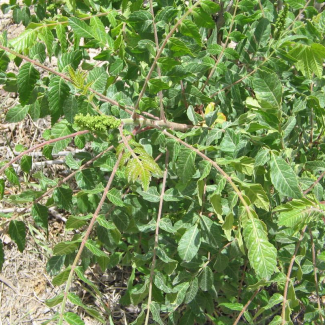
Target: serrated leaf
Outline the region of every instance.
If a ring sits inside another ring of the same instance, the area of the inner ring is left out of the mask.
[[[166,83],[162,81],[163,80],[156,78],[158,79],[150,79],[148,85],[149,83],[149,92],[152,94],[156,94],[160,91],[165,89],[169,89],[171,87]]]
[[[263,209],[267,211],[269,211],[270,204],[269,201],[268,197],[261,184],[252,184],[246,187],[245,188],[245,195],[249,198],[251,203],[255,205],[258,208]]]
[[[282,101],[282,87],[281,82],[278,77],[275,73],[263,72],[258,73],[258,77],[253,78],[253,87],[256,94],[256,97],[264,109],[265,108],[272,108],[281,109]]]
[[[60,122],[55,124],[51,129],[51,133],[54,138],[59,138],[70,134],[74,132],[70,125],[66,120],[61,120]],[[71,141],[71,137],[67,139],[61,140],[55,143],[53,147],[52,154],[56,154],[62,150],[66,148]]]
[[[81,318],[80,317],[80,316],[74,313],[70,312],[66,312],[63,316],[65,321],[71,325],[83,325],[85,324]]]
[[[314,74],[321,79],[323,72],[323,64],[325,57],[325,47],[320,44],[314,43],[310,45],[298,44],[295,48],[288,53],[298,61],[295,65],[296,65],[297,69],[301,71],[303,75],[309,79],[312,79],[312,75]]]
[[[174,56],[177,57],[185,55],[189,55],[193,57],[194,56],[192,52],[187,46],[184,42],[177,38],[172,37],[168,40],[169,48],[173,53],[174,51]]]
[[[32,165],[32,157],[28,155],[24,155],[21,159],[20,164],[21,168],[25,173],[29,173],[31,169]]]
[[[106,87],[107,82],[108,78],[108,75],[103,67],[96,67],[92,70],[91,70],[88,76],[87,83],[91,83],[91,88],[92,88],[102,93],[103,93]]]
[[[52,256],[48,261],[46,265],[46,271],[50,276],[54,276],[58,274],[63,266],[64,264],[65,259],[65,255],[60,255],[56,256]]]
[[[13,167],[12,166],[8,167],[5,171],[5,174],[10,183],[12,183],[12,184],[20,186],[19,178],[18,177]]]
[[[58,39],[59,40],[61,45],[61,49],[63,53],[66,51],[67,47],[66,31],[66,27],[62,24],[57,24],[56,27],[56,31]]]
[[[138,193],[142,196],[144,200],[154,203],[156,203],[160,201],[160,194],[158,192],[156,187],[150,187],[146,192],[141,190],[137,190]]]
[[[183,260],[187,262],[191,261],[196,255],[198,251],[200,246],[201,240],[200,232],[197,225],[193,226],[187,230],[181,238],[179,242],[177,250],[179,255],[182,259]]]
[[[53,250],[53,254],[58,255],[67,255],[76,251],[78,248],[80,244],[80,242],[78,241],[72,241],[70,242],[61,242],[56,245],[55,246]]]
[[[121,198],[122,196],[120,191],[115,188],[113,188],[107,193],[107,197],[114,205],[122,207],[125,206]]]
[[[97,40],[100,42],[101,46],[105,46],[107,43],[107,34],[105,30],[105,27],[101,20],[100,21],[99,17],[91,17],[90,21],[90,25],[92,30],[92,33],[96,40]]]
[[[312,201],[305,199],[299,200],[293,200],[283,205],[280,205],[273,210],[275,212],[279,212],[278,225],[281,226],[285,226],[293,228],[300,224],[309,224],[310,220],[324,215],[324,211],[318,207]]]
[[[123,60],[119,58],[115,59],[109,68],[109,72],[111,76],[117,76],[123,69],[124,63],[123,65]]]
[[[180,32],[184,35],[192,38],[196,41],[198,45],[201,45],[201,36],[199,32],[199,28],[190,20],[186,20],[188,19],[184,20],[183,21],[180,27]]]
[[[48,92],[49,108],[52,116],[57,114],[55,113],[62,112],[62,108],[64,103],[67,98],[68,97],[70,88],[69,87],[62,78],[57,77],[53,77],[50,82]]]
[[[198,277],[194,277],[194,278],[190,285],[185,298],[185,304],[187,304],[194,300],[198,292],[199,286],[199,282]]]
[[[272,155],[271,159],[270,170],[271,181],[275,188],[277,190],[283,195],[298,199],[302,197],[301,189],[299,187],[298,181],[295,173],[290,166],[286,163],[284,159]]]
[[[14,50],[18,52],[22,52],[24,50],[28,48],[31,48],[35,43],[37,38],[38,30],[36,29],[27,29],[20,33],[18,37],[15,38],[10,41],[10,45],[13,46]]]
[[[182,183],[186,183],[191,179],[195,172],[195,161],[196,153],[189,149],[185,148],[183,148],[179,154],[177,162],[178,163],[177,168],[177,173]]]
[[[57,305],[62,302],[64,297],[63,293],[60,294],[50,299],[47,299],[45,302],[45,304],[49,307],[53,307]]]
[[[6,122],[13,123],[19,122],[23,120],[27,114],[29,109],[29,106],[25,106],[18,105],[10,109],[9,110],[6,115]]]
[[[72,207],[72,190],[69,188],[59,187],[55,189],[53,193],[53,198],[58,207],[66,210],[70,210]]]
[[[31,63],[25,63],[19,70],[17,77],[17,83],[20,102],[23,105],[27,103],[38,79],[39,79],[40,74],[39,73],[34,67]]]
[[[199,279],[199,285],[202,291],[206,291],[210,290],[213,285],[214,279],[212,270],[207,266],[203,268],[203,269]]]
[[[86,215],[88,216],[70,216],[67,221],[66,224],[66,229],[77,229],[85,225],[87,222],[91,217],[91,215]]]
[[[74,33],[79,37],[92,38],[94,38],[93,32],[89,26],[83,21],[75,17],[70,17],[68,20],[69,24],[73,29]]]
[[[202,9],[207,13],[209,14],[213,14],[219,11],[220,9],[220,5],[219,5],[213,1],[209,0],[202,0],[200,4]]]
[[[88,240],[85,245],[89,250],[91,252],[95,255],[99,257],[107,257],[107,254],[100,250],[93,241],[89,240]]]
[[[269,279],[274,272],[276,268],[277,264],[277,251],[275,247],[268,241],[267,234],[263,222],[255,218],[251,218],[246,223],[243,230],[243,234],[246,246],[248,250],[248,257],[251,265],[259,277]]]
[[[47,207],[37,203],[35,203],[32,208],[31,213],[36,225],[40,226],[46,230],[47,232],[48,230],[48,209]]]
[[[43,27],[38,35],[40,39],[44,41],[45,44],[47,49],[48,55],[50,58],[52,55],[52,51],[54,39],[54,37],[52,33],[51,28],[47,27]]]
[[[23,252],[25,247],[26,239],[26,227],[23,221],[12,220],[9,225],[9,233],[10,237],[14,240],[17,245],[20,252]]]

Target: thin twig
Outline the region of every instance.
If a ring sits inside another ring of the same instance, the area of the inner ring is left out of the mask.
[[[153,1],[151,0],[149,0],[150,7],[150,11],[152,16],[153,22],[153,27],[155,42],[156,46],[156,50],[159,51],[159,42],[156,24],[155,22],[155,18],[153,6]],[[166,119],[163,104],[163,95],[162,90],[157,94],[159,95],[160,109],[160,119],[166,121]],[[158,64],[157,67],[158,77],[161,78],[161,70]]]
[[[282,314],[281,312],[282,321],[282,325],[285,325],[286,322],[285,317],[285,313],[287,298],[288,289],[290,280],[290,277],[292,270],[293,265],[298,251],[302,240],[304,236],[307,226],[307,224],[303,229],[300,236],[298,243],[296,245],[295,251],[291,259],[288,269],[287,273],[286,280],[283,297]]]
[[[152,301],[152,295],[153,281],[156,262],[156,254],[158,246],[159,240],[159,229],[162,212],[166,183],[168,172],[169,150],[166,151],[165,164],[165,169],[163,177],[162,189],[161,190],[159,207],[157,219],[156,224],[155,234],[155,238],[151,268],[150,272],[149,291],[148,297],[147,310],[145,322],[145,325],[148,325],[150,313],[150,305]]]
[[[165,38],[158,52],[155,57],[147,76],[145,79],[144,83],[133,111],[132,117],[135,118],[136,112],[139,106],[139,104],[144,94],[148,84],[150,78],[156,66],[157,62],[161,55],[167,43],[170,38],[174,33],[178,27],[188,15],[190,15],[195,8],[199,5],[202,0],[198,0],[192,7],[188,9],[188,10],[177,22]]]
[[[256,296],[260,290],[260,289],[261,288],[257,289],[249,300],[245,305],[241,311],[233,324],[233,325],[237,325],[240,319],[244,313],[246,311],[248,307]]]
[[[107,194],[110,189],[122,157],[123,150],[119,155],[117,160],[113,168],[112,172],[105,188],[101,199],[94,213],[86,232],[80,246],[71,268],[64,292],[64,297],[61,303],[61,308],[59,318],[59,324],[62,324],[64,312],[68,294],[71,284],[75,269],[78,263],[84,248],[87,240],[89,237],[93,227],[105,201],[107,196]]]
[[[22,157],[30,152],[31,152],[39,148],[41,148],[45,146],[46,145],[53,143],[80,135],[89,133],[89,131],[87,130],[83,130],[65,136],[54,139],[48,140],[40,144],[34,146],[24,151],[14,158],[9,162],[3,166],[0,170],[0,173],[1,175],[4,171],[5,170]]]
[[[220,54],[214,66],[211,70],[206,80],[201,89],[201,92],[203,92],[208,83],[210,79],[213,75],[219,63],[222,59],[227,46],[229,41],[230,36],[234,23],[238,6],[239,0],[237,0],[235,5],[234,14],[233,12],[232,18],[227,36],[226,40],[223,46]]]
[[[304,195],[308,194],[322,179],[325,175],[325,170],[317,179],[308,189],[303,192]]]

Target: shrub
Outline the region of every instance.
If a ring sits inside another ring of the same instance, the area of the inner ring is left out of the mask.
[[[25,119],[49,118],[51,126],[43,133],[44,141],[22,152],[10,161],[1,161],[0,196],[7,202],[19,202],[23,211],[9,216],[9,234],[23,252],[26,239],[26,218],[21,215],[28,212],[37,226],[48,232],[49,207],[55,207],[69,215],[65,227],[73,232],[73,239],[56,244],[47,266],[55,285],[66,284],[61,293],[47,302],[50,307],[60,304],[60,312],[52,318],[59,323],[83,324],[80,316],[66,310],[67,299],[104,324],[115,320],[82,302],[81,298],[69,291],[74,276],[89,284],[90,290],[96,293],[99,289],[83,275],[90,266],[97,264],[103,272],[118,266],[131,270],[121,305],[141,305],[141,311],[133,324],[208,324],[293,324],[297,318],[306,324],[322,324],[325,316],[321,298],[324,293],[324,157],[324,80],[323,76],[325,15],[313,1],[271,1],[267,0],[223,1],[200,0],[187,2],[178,0],[139,1],[71,0],[58,1],[24,0],[20,7],[15,0],[1,6],[3,12],[12,11],[14,21],[27,27],[16,39],[8,39],[5,31],[1,36],[0,55],[0,81],[5,91],[18,93],[19,104],[6,111],[5,122],[17,123]],[[47,160],[70,145],[77,149],[64,159],[70,174],[62,179],[49,179],[40,171],[34,174],[31,152],[41,148]],[[28,174],[39,181],[39,189],[26,182],[20,187],[21,179]],[[6,186],[16,188],[19,193],[14,197],[4,195]],[[19,160],[21,170],[18,174],[11,165]],[[4,260],[3,246],[0,241],[0,267]],[[10,61],[18,68],[18,73],[11,72]]]

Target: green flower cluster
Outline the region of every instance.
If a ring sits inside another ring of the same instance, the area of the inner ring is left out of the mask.
[[[102,115],[96,116],[92,116],[88,114],[86,116],[79,114],[75,116],[74,120],[76,124],[80,127],[91,131],[98,132],[104,132],[108,129],[115,129],[119,127],[121,123],[121,121],[112,116]]]
[[[288,14],[288,4],[285,4],[283,8],[279,14],[274,26],[274,38],[275,40],[279,39],[280,36],[285,26],[285,22]]]

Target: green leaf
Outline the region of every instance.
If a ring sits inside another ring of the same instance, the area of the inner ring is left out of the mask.
[[[105,30],[105,27],[101,20],[100,21],[99,17],[91,17],[90,21],[90,25],[92,30],[92,34],[96,40],[97,40],[100,42],[101,46],[105,46],[107,43],[107,34]]]
[[[58,207],[66,210],[70,210],[72,207],[72,190],[69,188],[59,187],[55,189],[53,193],[53,198]]]
[[[199,279],[199,285],[202,291],[208,291],[212,288],[214,280],[213,273],[211,269],[207,266],[205,267],[204,267]]]
[[[65,100],[68,97],[70,88],[69,87],[62,78],[58,77],[55,77],[51,79],[49,86],[48,101],[49,99],[49,108],[51,112],[51,115],[61,111]]]
[[[10,41],[10,45],[13,46],[14,50],[18,52],[22,52],[24,50],[28,48],[32,48],[32,47],[35,43],[37,38],[38,30],[36,29],[26,29],[26,30],[19,34],[19,36],[15,38]]]
[[[262,71],[263,72],[259,72],[258,77],[253,78],[253,87],[256,94],[256,97],[260,103],[263,108],[272,108],[281,109],[282,101],[282,86],[280,81],[278,77],[275,73],[270,73]]]
[[[28,155],[24,155],[21,159],[20,165],[22,170],[26,173],[29,173],[31,169],[32,165],[32,157]]]
[[[150,79],[148,85],[149,83],[149,92],[152,94],[156,94],[160,91],[165,89],[169,89],[171,87],[166,83],[162,81],[163,80],[156,78],[158,79]]]
[[[61,45],[61,49],[63,53],[66,51],[67,47],[66,30],[65,26],[62,24],[57,24],[56,27],[56,31],[58,39],[59,40]]]
[[[70,134],[74,132],[70,125],[66,120],[61,120],[60,122],[55,124],[51,129],[51,133],[54,138],[59,138]],[[71,137],[63,140],[59,141],[54,144],[52,154],[56,154],[62,150],[66,148],[71,141]]]
[[[160,194],[158,192],[156,187],[150,187],[148,190],[148,191],[137,190],[138,193],[142,196],[144,200],[154,203],[156,203],[160,201]]]
[[[29,108],[28,106],[24,106],[18,105],[9,110],[6,115],[6,121],[10,123],[14,123],[22,121],[24,119],[28,112]]]
[[[255,218],[251,218],[246,223],[243,230],[243,234],[245,241],[246,246],[248,250],[248,257],[251,265],[259,277],[269,279],[274,272],[276,268],[277,264],[277,251],[275,247],[268,241],[267,234],[265,230],[265,226],[261,220]]]
[[[66,255],[75,252],[78,248],[80,244],[80,242],[78,241],[72,241],[70,242],[61,242],[56,245],[55,246],[53,250],[53,254],[58,255]]]
[[[300,224],[307,224],[313,219],[320,218],[324,215],[324,211],[317,206],[316,204],[309,200],[305,199],[299,200],[293,200],[283,205],[279,205],[272,211],[279,212],[278,225],[280,226],[284,226],[293,228]]]
[[[210,0],[202,0],[200,4],[202,9],[207,13],[210,14],[214,14],[220,10],[220,5]]]
[[[58,286],[62,285],[64,283],[68,280],[69,274],[71,270],[71,268],[69,267],[62,272],[56,276],[54,277],[52,281],[53,285]]]
[[[183,21],[180,28],[180,32],[184,35],[192,38],[196,41],[198,45],[201,45],[201,36],[199,32],[199,28],[190,20],[183,20]]]
[[[26,227],[23,221],[12,220],[9,225],[9,233],[10,237],[14,240],[17,245],[20,252],[23,252],[25,247],[26,239]]]
[[[198,225],[193,226],[187,230],[181,238],[178,245],[177,250],[179,255],[182,259],[183,260],[187,262],[191,261],[196,255],[200,247],[201,239],[200,235],[200,231],[198,229]]]
[[[70,17],[68,20],[69,24],[73,29],[74,33],[79,37],[91,38],[95,38],[92,30],[90,26],[89,26],[83,21],[75,17]]]
[[[91,241],[92,240],[87,240],[86,244],[85,245],[89,250],[91,252],[95,255],[99,257],[108,257],[108,255],[102,251],[96,246],[95,242]]]
[[[49,307],[53,307],[57,305],[62,302],[64,297],[63,293],[60,294],[50,299],[47,299],[45,302],[45,304]]]
[[[52,33],[51,28],[47,27],[45,28],[43,27],[38,35],[40,39],[44,41],[45,44],[47,49],[48,55],[50,58],[52,55],[52,51],[54,39],[54,37]]]
[[[267,211],[269,211],[270,203],[268,197],[261,184],[246,184],[248,185],[245,189],[245,195],[249,198],[250,202],[256,206],[258,208],[263,209]]]
[[[125,205],[122,200],[122,195],[120,191],[115,188],[113,188],[107,193],[107,197],[114,205],[122,207],[125,206]]]
[[[48,230],[48,209],[46,206],[36,203],[35,203],[32,208],[31,213],[36,225],[40,226],[46,230],[47,232]]]
[[[199,286],[199,282],[198,277],[194,277],[193,281],[191,283],[186,295],[185,302],[184,300],[185,304],[186,304],[190,303],[196,296],[198,292]]]
[[[27,103],[38,79],[39,79],[40,74],[39,73],[34,67],[31,63],[25,63],[19,70],[17,77],[18,93],[19,93],[20,103],[23,105]]]
[[[86,215],[88,216],[70,216],[67,221],[66,224],[65,228],[68,229],[77,229],[87,224],[87,222],[91,217],[91,215]]]
[[[272,155],[271,159],[270,170],[271,181],[274,186],[276,190],[278,190],[281,194],[289,197],[298,199],[302,197],[301,189],[299,187],[298,181],[295,173],[289,165],[282,158]]]
[[[182,183],[186,183],[191,179],[195,172],[195,161],[196,153],[189,149],[185,148],[183,148],[180,153],[178,157],[177,164],[178,162],[177,169],[177,173]]]
[[[46,271],[50,276],[54,276],[58,274],[63,266],[64,264],[65,259],[65,255],[61,255],[56,256],[52,256],[48,261],[46,265]]]
[[[321,78],[323,74],[323,64],[325,57],[325,47],[320,44],[314,43],[309,46],[308,45],[300,44],[296,45],[293,50],[288,53],[298,61],[295,65],[296,65],[297,69],[301,71],[303,75],[311,80],[314,73],[318,78]]]
[[[104,93],[106,86],[108,78],[108,75],[103,67],[96,67],[92,70],[91,70],[88,76],[87,83],[91,83],[91,87],[101,93]]]
[[[123,60],[119,58],[115,59],[109,68],[109,72],[111,76],[117,76],[123,69],[124,63],[123,65]]]
[[[9,181],[11,183],[15,185],[21,186],[20,185],[19,179],[13,167],[11,166],[9,167],[5,170],[5,174]]]
[[[177,57],[187,55],[194,56],[192,52],[186,45],[184,42],[177,38],[175,38],[171,37],[168,42],[169,46],[169,48],[173,53],[174,51],[174,57]]]

